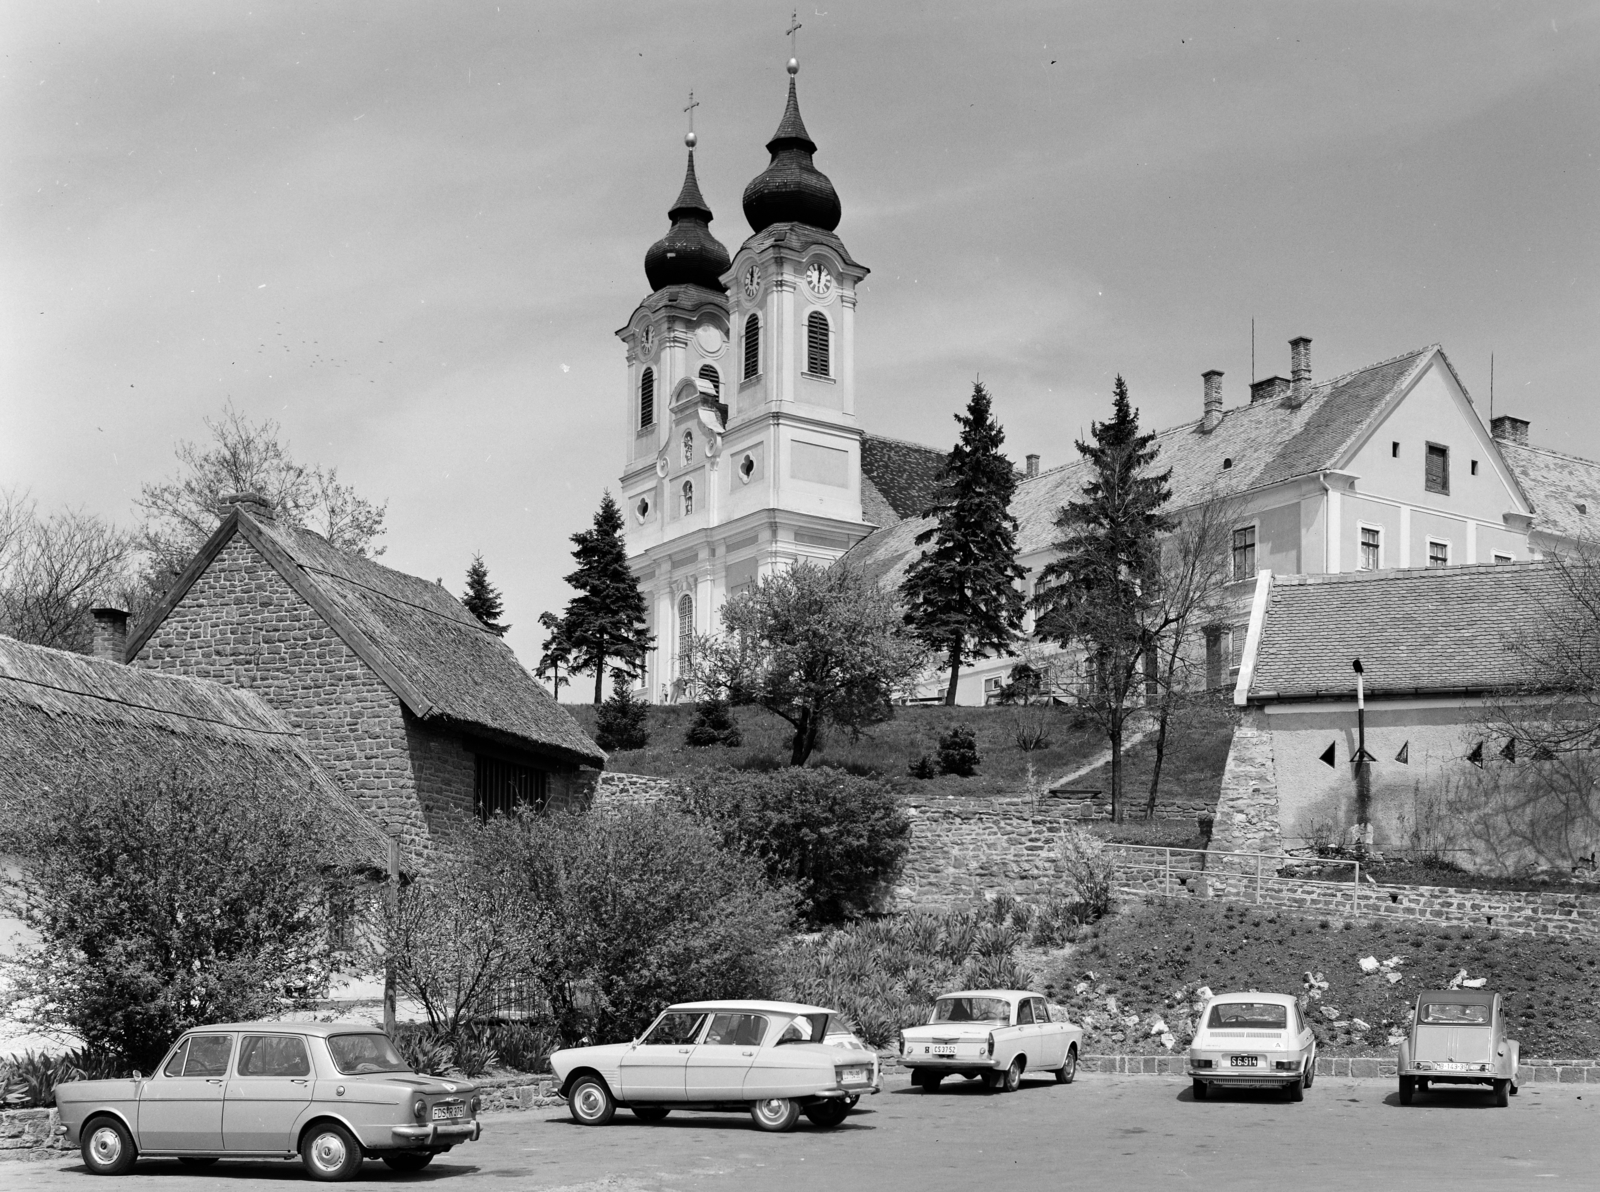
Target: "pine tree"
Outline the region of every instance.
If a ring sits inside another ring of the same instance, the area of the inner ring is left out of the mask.
[[[534,673],[538,678],[551,680],[554,693],[558,700],[562,684],[570,685],[571,646],[566,640],[563,620],[551,612],[545,610],[538,618],[539,624],[549,632],[542,648],[542,652]]]
[[[609,665],[617,675],[635,679],[643,670],[646,654],[655,639],[646,629],[646,603],[636,577],[629,566],[622,531],[624,523],[619,509],[607,490],[590,528],[571,535],[578,568],[564,579],[581,594],[571,600],[553,638],[565,646],[570,669],[595,675],[594,704],[602,703],[604,673]]]
[[[900,589],[908,608],[904,618],[916,637],[944,656],[950,675],[945,702],[954,706],[962,662],[994,653],[1007,653],[1020,630],[1025,603],[1018,585],[1026,574],[1016,560],[1016,520],[1008,509],[1017,484],[1013,465],[1001,452],[1004,431],[992,418],[990,397],[981,382],[976,384],[965,415],[955,416],[962,431],[942,470],[937,498],[926,514],[938,518],[937,525],[917,535],[916,545],[935,544],[912,564]]]
[[[1065,646],[1077,644],[1084,652],[1088,680],[1080,697],[1084,709],[1106,731],[1111,754],[1111,795],[1113,819],[1121,821],[1122,737],[1140,683],[1144,682],[1144,659],[1152,647],[1150,618],[1160,577],[1160,536],[1174,527],[1162,509],[1170,498],[1170,470],[1153,476],[1149,471],[1159,452],[1154,433],[1142,433],[1122,376],[1115,379],[1112,420],[1092,424],[1092,443],[1076,442],[1077,449],[1088,463],[1091,475],[1080,499],[1068,503],[1056,515],[1058,556],[1040,572],[1043,588],[1035,600],[1037,635]]]
[[[466,575],[466,589],[462,597],[462,603],[485,627],[502,638],[511,627],[498,621],[504,611],[501,593],[490,582],[487,568],[480,553],[475,555]]]

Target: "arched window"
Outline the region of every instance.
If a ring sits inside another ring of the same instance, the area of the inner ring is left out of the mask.
[[[692,656],[694,625],[694,601],[692,595],[685,593],[678,600],[678,653],[681,670]]]
[[[814,311],[807,317],[807,373],[818,376],[830,376],[830,330],[826,316],[819,311]]]
[[[694,512],[694,487],[692,481],[685,481],[682,486],[683,515],[687,516]]]
[[[759,316],[753,313],[745,320],[744,331],[743,360],[743,379],[748,380],[758,375],[760,363],[760,323]]]
[[[652,427],[655,421],[654,400],[654,386],[655,380],[653,368],[646,367],[642,373],[640,387],[639,426],[641,430]]]
[[[720,374],[714,366],[707,364],[700,368],[698,374],[700,378],[710,383],[716,395],[720,400],[721,392]]]
[[[692,431],[685,431],[682,440],[682,461],[684,465],[692,465],[694,458],[694,440]]]

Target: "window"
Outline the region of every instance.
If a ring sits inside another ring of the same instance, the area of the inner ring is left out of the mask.
[[[748,483],[753,475],[756,466],[752,454],[746,453],[741,459],[737,469],[742,483]]]
[[[1253,577],[1256,571],[1256,526],[1248,526],[1235,529],[1232,536],[1232,569],[1233,579],[1238,580]]]
[[[1287,1007],[1281,1004],[1239,1002],[1218,1004],[1213,1007],[1206,1024],[1208,1029],[1236,1029],[1285,1030],[1288,1022]]]
[[[681,443],[682,461],[685,466],[692,464],[694,460],[694,439],[691,431],[685,431]]]
[[[640,1045],[659,1045],[678,1046],[693,1045],[708,1015],[702,1013],[677,1011],[664,1014],[640,1041]]]
[[[692,595],[685,593],[680,598],[678,604],[678,650],[680,663],[688,661],[692,656],[692,648],[694,628],[694,601]]]
[[[1381,565],[1381,531],[1376,528],[1362,526],[1360,530],[1360,570],[1378,570]]]
[[[769,1024],[767,1017],[752,1013],[723,1012],[714,1014],[708,1031],[702,1045],[716,1045],[750,1047],[758,1047],[765,1038]]]
[[[1425,487],[1428,492],[1449,494],[1449,471],[1448,448],[1440,445],[1429,443],[1426,448],[1425,475]]]
[[[1391,458],[1398,458],[1400,453],[1400,443],[1397,441],[1391,441]]]
[[[714,366],[706,364],[699,369],[698,376],[710,384],[716,396],[720,399],[721,393],[721,386],[720,375]]]
[[[221,1077],[226,1075],[234,1037],[224,1034],[192,1036],[189,1042],[188,1055],[182,1074],[187,1077]]]
[[[1474,476],[1478,475],[1479,461],[1475,459],[1471,459],[1469,465],[1470,474]]]
[[[347,1075],[381,1072],[410,1072],[411,1068],[386,1035],[374,1031],[330,1036],[327,1041],[330,1054],[337,1072]]]
[[[750,380],[758,375],[760,363],[760,322],[758,314],[751,314],[745,322],[744,329],[743,360],[743,379]]]
[[[682,516],[688,516],[694,512],[694,487],[692,481],[685,481],[682,486]]]
[[[830,330],[826,316],[820,312],[814,311],[807,317],[807,372],[816,376],[830,376]]]
[[[1493,564],[1498,565],[1510,564],[1514,562],[1513,555],[1498,552],[1493,555]]]
[[[1428,567],[1447,567],[1449,563],[1449,543],[1444,541],[1428,539]]]
[[[1225,457],[1222,462],[1222,470],[1230,470],[1233,466],[1233,459],[1230,457]]]
[[[1205,650],[1206,684],[1208,689],[1215,690],[1223,686],[1224,668],[1223,630],[1218,626],[1210,626],[1204,630]]]
[[[240,1076],[256,1076],[297,1078],[310,1076],[309,1057],[303,1039],[297,1036],[247,1036],[241,1047],[237,1071]]]
[[[494,814],[511,815],[517,807],[541,808],[546,801],[548,776],[546,772],[524,765],[479,754],[475,756],[475,774],[474,797],[476,815],[485,822]]]
[[[640,419],[639,426],[641,430],[651,428],[654,424],[655,419],[654,404],[654,384],[655,380],[653,368],[647,367],[642,373],[640,385]]]
[[[1032,999],[1020,999],[1017,1005],[1016,1018],[1016,1025],[1026,1025],[1033,1024],[1034,1018]]]

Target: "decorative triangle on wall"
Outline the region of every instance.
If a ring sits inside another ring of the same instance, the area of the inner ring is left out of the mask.
[[[1409,741],[1406,741],[1395,756],[1395,761],[1404,764],[1409,764]]]
[[[1484,767],[1483,752],[1483,744],[1481,741],[1476,744],[1471,752],[1467,756],[1467,760],[1480,768]]]
[[[1327,748],[1320,756],[1320,760],[1331,768],[1336,765],[1336,742],[1330,743]]]
[[[1504,747],[1499,751],[1501,757],[1511,762],[1515,762],[1517,753],[1515,737],[1509,739]]]

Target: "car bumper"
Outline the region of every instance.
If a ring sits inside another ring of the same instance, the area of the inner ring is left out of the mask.
[[[927,1055],[909,1056],[901,1057],[902,1066],[908,1069],[917,1068],[933,1069],[954,1072],[990,1070],[999,1070],[1004,1066],[997,1058],[986,1056],[975,1057],[967,1056],[936,1056]]]
[[[391,1133],[395,1142],[405,1145],[431,1146],[436,1145],[453,1145],[468,1141],[475,1141],[480,1137],[481,1129],[480,1123],[475,1120],[468,1122],[432,1123],[421,1125],[392,1127]]]

